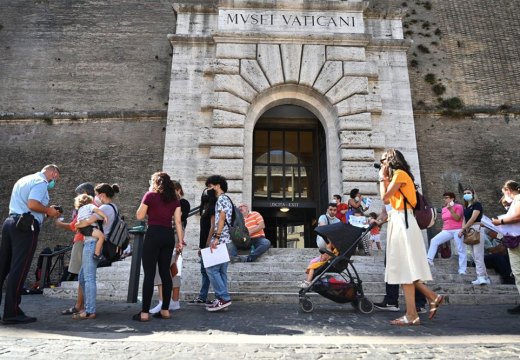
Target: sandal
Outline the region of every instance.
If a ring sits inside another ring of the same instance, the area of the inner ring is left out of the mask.
[[[96,314],[94,313],[83,312],[79,312],[72,315],[72,317],[73,320],[83,320],[94,319],[96,318]]]
[[[152,316],[155,318],[163,319],[168,320],[166,319],[171,319],[171,315],[167,316],[162,315],[160,312],[156,312],[158,313],[154,313]]]
[[[431,302],[430,305],[429,320],[432,320],[435,316],[440,305],[443,304],[444,300],[444,296],[440,295],[438,295],[434,301],[435,302]]]
[[[146,322],[150,321],[150,318],[144,319],[141,317],[142,312],[140,312],[132,316],[132,320],[133,320],[141,322]]]
[[[62,311],[61,314],[64,315],[73,315],[82,311],[80,310],[79,310],[74,306],[70,308]]]
[[[391,321],[390,323],[391,325],[404,326],[416,326],[421,325],[420,318],[418,317],[413,320],[414,321],[409,321],[405,314],[404,316]]]

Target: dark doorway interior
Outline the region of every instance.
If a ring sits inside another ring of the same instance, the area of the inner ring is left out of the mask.
[[[271,241],[274,247],[293,248],[315,247],[315,237],[313,230],[316,224],[316,220],[326,207],[328,201],[325,133],[321,124],[314,114],[301,107],[292,105],[282,105],[267,111],[259,120],[254,130],[253,159],[253,209],[261,213],[266,223],[266,235]]]

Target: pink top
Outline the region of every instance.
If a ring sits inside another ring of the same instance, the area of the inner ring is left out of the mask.
[[[442,208],[443,230],[456,230],[461,229],[463,225],[464,215],[464,210],[462,204],[454,204],[453,208],[454,212],[460,216],[460,220],[458,221],[453,218],[450,212],[447,207]]]

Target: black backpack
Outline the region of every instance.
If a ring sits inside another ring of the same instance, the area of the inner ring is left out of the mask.
[[[230,237],[237,249],[247,250],[251,248],[251,240],[249,232],[245,225],[245,221],[243,216],[239,209],[235,207],[231,199],[226,195],[232,205],[232,217],[231,226],[227,221],[227,216],[225,222],[229,229]]]
[[[121,256],[124,249],[128,246],[130,239],[129,233],[129,229],[127,225],[124,221],[124,218],[120,216],[119,212],[113,204],[109,203],[108,205],[111,206],[114,212],[114,220],[110,232],[103,245],[103,254],[109,262],[113,262],[119,260]]]

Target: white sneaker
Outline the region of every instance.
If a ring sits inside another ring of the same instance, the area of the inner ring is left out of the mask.
[[[299,287],[303,289],[307,289],[310,285],[311,283],[309,281],[306,280],[302,281],[299,285]]]
[[[173,311],[181,309],[180,308],[180,302],[178,301],[172,301],[174,300],[170,301],[169,310]]]
[[[475,285],[488,285],[490,284],[490,280],[487,277],[483,276],[478,276],[476,280],[472,281],[472,284]]]
[[[149,313],[153,314],[158,313],[159,313],[162,307],[162,301],[159,301],[159,302],[154,308],[149,311]]]

